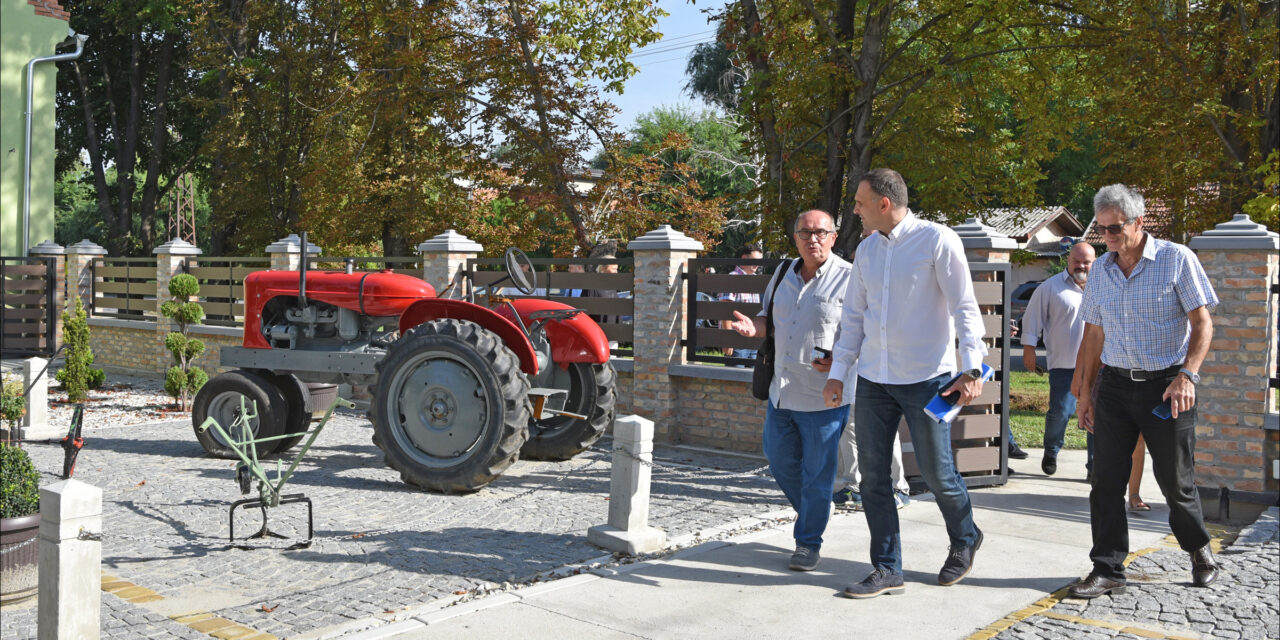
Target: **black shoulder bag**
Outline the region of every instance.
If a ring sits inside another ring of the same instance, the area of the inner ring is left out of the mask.
[[[769,302],[766,312],[766,328],[765,339],[757,351],[752,380],[752,394],[756,399],[768,401],[769,397],[769,391],[774,374],[775,354],[775,346],[773,334],[772,308],[777,289],[781,282],[786,276],[786,270],[795,265],[793,261],[783,264],[775,275],[774,285],[769,297]]]

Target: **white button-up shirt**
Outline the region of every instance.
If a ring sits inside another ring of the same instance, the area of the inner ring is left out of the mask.
[[[765,316],[770,296],[776,295],[773,310],[775,353],[774,375],[770,389],[770,401],[778,408],[797,411],[821,411],[828,410],[820,394],[828,376],[812,367],[812,350],[815,346],[831,350],[837,338],[841,313],[849,281],[851,264],[831,252],[827,260],[806,284],[800,274],[801,260],[785,263],[779,270],[784,278],[778,285],[776,294],[772,294],[778,271],[764,293],[764,307],[758,315]],[[846,394],[844,404],[853,402],[853,394]]]
[[[1034,347],[1042,343],[1047,351],[1047,364],[1050,369],[1074,369],[1077,354],[1084,332],[1084,320],[1080,313],[1084,289],[1078,285],[1068,272],[1065,271],[1044,281],[1033,293],[1023,319],[1023,344]],[[1043,341],[1039,337],[1043,330]]]
[[[880,384],[912,384],[956,371],[955,340],[958,334],[962,370],[978,368],[988,351],[982,340],[984,331],[961,239],[951,228],[917,218],[910,212],[887,236],[877,232],[860,243],[853,264],[841,322],[841,334],[835,346],[833,364],[827,378],[843,380],[854,366],[859,376]]]

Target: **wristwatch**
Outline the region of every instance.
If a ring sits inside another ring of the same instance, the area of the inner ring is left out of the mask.
[[[1190,381],[1194,384],[1198,384],[1201,379],[1198,373],[1189,370],[1184,367],[1179,369],[1179,374],[1185,374]]]
[[[980,380],[982,377],[982,371],[978,368],[967,370],[962,373],[968,376],[974,380]]]

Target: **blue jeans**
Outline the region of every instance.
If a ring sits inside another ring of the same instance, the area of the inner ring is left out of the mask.
[[[828,522],[838,459],[838,442],[849,411],[848,405],[819,411],[796,411],[777,408],[769,401],[765,418],[762,442],[772,475],[798,515],[794,527],[796,544],[815,550],[821,549],[822,537]]]
[[[854,422],[862,472],[862,498],[870,533],[870,560],[875,568],[901,574],[901,544],[898,514],[894,501],[890,473],[893,442],[900,420],[905,416],[919,469],[943,516],[952,548],[971,547],[978,540],[978,531],[973,521],[972,507],[966,486],[956,467],[951,446],[951,424],[935,421],[922,411],[930,400],[943,389],[952,376],[944,374],[918,383],[896,385],[875,383],[860,377],[857,385]]]
[[[1077,399],[1069,392],[1075,369],[1059,368],[1049,370],[1050,398],[1045,420],[1044,441],[1045,457],[1056,458],[1064,443],[1065,434],[1069,419],[1075,411]]]
[[[757,357],[758,349],[740,349],[734,349],[733,357],[745,358],[753,360]],[[744,368],[748,365],[738,364],[733,365],[733,367]]]

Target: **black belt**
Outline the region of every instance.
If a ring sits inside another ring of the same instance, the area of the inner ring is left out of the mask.
[[[1135,369],[1127,369],[1106,365],[1109,370],[1114,372],[1120,376],[1136,382],[1142,382],[1166,379],[1177,375],[1183,365],[1179,364],[1162,370],[1155,371],[1151,371]]]

